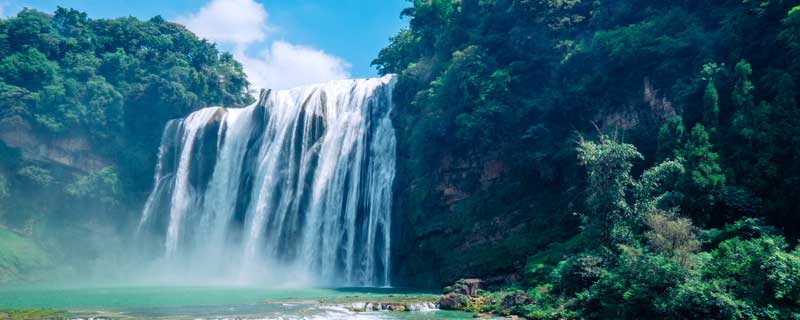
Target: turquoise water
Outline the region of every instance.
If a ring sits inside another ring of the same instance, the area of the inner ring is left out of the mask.
[[[293,289],[214,287],[144,287],[40,288],[0,288],[0,309],[39,308],[49,308],[69,311],[80,316],[94,316],[103,315],[115,318],[209,319],[230,318],[259,319],[472,319],[473,314],[457,312],[438,311],[416,312],[354,312],[345,308],[359,302],[400,302],[433,301],[437,296],[433,293],[399,289],[375,289],[353,288],[327,289]]]

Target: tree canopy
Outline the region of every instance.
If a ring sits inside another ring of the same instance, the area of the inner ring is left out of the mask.
[[[43,137],[86,135],[100,153],[112,159],[132,191],[140,192],[149,187],[151,167],[142,163],[153,163],[161,131],[167,120],[180,117],[200,107],[214,105],[231,106],[248,104],[252,99],[248,92],[248,84],[241,65],[228,53],[221,53],[212,43],[198,38],[183,26],[166,21],[159,16],[143,21],[132,17],[112,19],[91,19],[84,12],[60,7],[52,14],[25,8],[15,16],[0,20],[0,57],[0,115],[4,120],[18,116],[32,124],[37,134]]]

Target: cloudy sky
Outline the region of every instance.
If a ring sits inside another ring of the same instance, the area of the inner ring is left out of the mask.
[[[404,0],[202,0],[197,1],[147,0],[134,1],[108,0],[0,0],[0,16],[15,15],[23,6],[51,12],[58,6],[75,8],[87,12],[91,17],[108,18],[128,15],[146,19],[159,14],[168,20],[182,23],[198,35],[217,43],[221,49],[232,52],[244,66],[250,80],[256,87],[279,89],[336,79],[376,76],[376,71],[368,65],[381,48],[388,44],[388,39],[407,23],[399,18],[400,11],[409,4]]]

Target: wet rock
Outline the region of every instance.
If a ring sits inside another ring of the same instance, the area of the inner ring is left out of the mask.
[[[405,311],[407,310],[405,306],[406,305],[402,305],[390,304],[386,309],[390,311],[398,311],[400,312]]]
[[[461,294],[467,296],[477,296],[479,290],[480,290],[482,282],[480,279],[460,279],[454,284],[445,288],[445,293],[456,293]]]
[[[451,292],[446,294],[441,297],[438,303],[440,309],[445,310],[459,310],[463,309],[466,305],[468,298],[466,295],[459,293],[455,292]]]
[[[522,291],[515,291],[504,298],[500,304],[502,308],[507,309],[511,309],[515,307],[530,304],[534,301],[530,298],[527,294]]]
[[[367,301],[361,301],[337,304],[336,306],[355,312],[389,311],[400,312],[421,312],[438,310],[438,307],[434,301],[423,301],[421,300],[405,301],[402,300],[385,302],[375,301],[371,302]]]

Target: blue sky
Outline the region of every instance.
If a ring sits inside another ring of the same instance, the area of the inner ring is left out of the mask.
[[[346,77],[375,77],[376,71],[368,65],[381,48],[388,44],[388,39],[407,24],[399,16],[401,10],[409,5],[406,0],[309,0],[303,1],[277,0],[246,0],[156,1],[152,0],[136,1],[106,0],[0,0],[1,16],[15,15],[23,6],[51,12],[58,6],[75,8],[87,12],[92,18],[106,18],[132,15],[144,19],[159,15],[168,20],[183,23],[199,35],[218,43],[221,49],[232,52],[244,65],[250,79],[258,87],[282,88]]]

